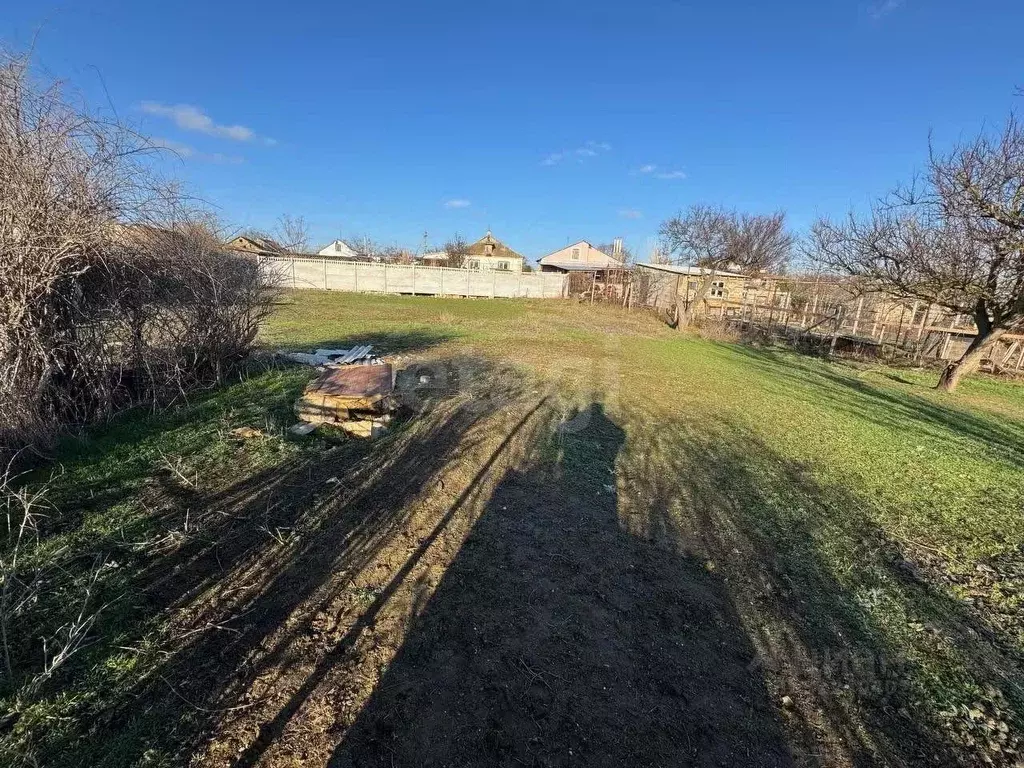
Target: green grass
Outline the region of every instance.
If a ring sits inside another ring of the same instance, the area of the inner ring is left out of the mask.
[[[1021,664],[1024,645],[1024,385],[986,377],[970,378],[954,396],[934,391],[935,373],[821,361],[785,351],[709,341],[669,330],[651,316],[565,302],[483,301],[292,292],[263,332],[267,347],[305,349],[367,340],[391,354],[458,362],[469,357],[522,372],[523,380],[553,388],[565,403],[600,402],[626,436],[616,467],[619,512],[624,528],[701,558],[724,579],[773,692],[796,699],[791,734],[806,729],[840,765],[858,738],[878,763],[898,764],[909,743],[972,763],[987,757],[1009,765],[1024,716]],[[10,689],[6,703],[22,713],[1,744],[14,757],[33,753],[49,765],[160,765],[181,759],[174,750],[203,728],[204,714],[168,696],[162,675],[174,654],[171,628],[188,601],[150,599],[154,569],[176,567],[157,541],[188,534],[185,515],[199,499],[217,499],[248,479],[281,471],[306,457],[350,452],[352,465],[368,456],[366,446],[293,439],[285,434],[291,404],[310,372],[290,369],[262,372],[165,414],[133,413],[62,447],[50,470],[54,470],[51,513],[32,561],[61,563],[53,594],[40,620],[25,618],[15,656],[31,671],[40,638],[65,623],[95,552],[116,563],[103,572],[95,640],[29,702]],[[237,425],[261,428],[266,437],[239,441],[229,435]],[[192,489],[168,465],[196,480]]]

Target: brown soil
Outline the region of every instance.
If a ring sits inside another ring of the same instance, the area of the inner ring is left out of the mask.
[[[203,709],[206,734],[181,754],[201,766],[308,765],[790,765],[779,714],[756,670],[756,658],[722,582],[704,563],[629,532],[619,519],[614,467],[625,434],[595,405],[561,431],[557,407],[538,393],[454,401],[434,409],[410,435],[354,464],[351,454],[295,468],[210,501],[242,517],[261,507],[274,511],[276,529],[296,532],[272,553],[251,557],[246,550],[209,552],[163,579],[164,589],[181,596],[180,628],[222,626],[224,632],[196,632],[203,639],[180,654],[163,679],[177,697]],[[216,560],[223,571],[200,576]]]

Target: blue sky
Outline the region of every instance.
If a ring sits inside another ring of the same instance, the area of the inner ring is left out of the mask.
[[[787,210],[793,227],[858,206],[923,167],[930,131],[939,147],[999,123],[1024,101],[1013,92],[1024,83],[1024,4],[1017,0],[793,0],[789,2],[607,2],[294,2],[183,0],[175,4],[102,0],[29,3],[0,0],[0,39],[19,49],[35,41],[35,63],[181,152],[172,168],[231,225],[270,228],[281,213],[306,216],[316,242],[357,234],[411,247],[458,232],[473,240],[489,226],[506,243],[534,259],[579,238],[603,243],[618,235],[643,251],[665,217],[692,202],[718,203],[752,211]]]

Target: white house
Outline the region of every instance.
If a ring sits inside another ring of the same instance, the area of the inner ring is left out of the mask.
[[[493,270],[500,271],[522,272],[525,259],[522,255],[516,252],[494,237],[489,229],[483,238],[468,246],[464,262],[464,266],[469,269],[485,271]]]
[[[321,256],[343,259],[354,259],[359,257],[354,250],[341,240],[335,240],[330,244],[321,249],[317,254]]]

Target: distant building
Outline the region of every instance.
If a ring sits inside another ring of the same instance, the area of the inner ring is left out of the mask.
[[[282,255],[287,253],[287,249],[272,239],[264,237],[254,236],[240,235],[227,242],[224,246],[229,249],[242,252],[260,255]]]
[[[709,309],[731,305],[740,306],[750,277],[740,273],[722,270],[710,270],[701,267],[646,263],[637,265],[641,275],[650,275],[649,286],[644,290],[649,294],[643,302],[652,306],[670,308],[680,301],[688,307],[700,295],[707,278],[712,277],[702,301]]]
[[[540,259],[539,264],[542,272],[604,271],[610,269],[619,269],[624,268],[622,262],[598,249],[584,239],[547,255]]]
[[[351,247],[341,240],[335,240],[317,252],[319,256],[329,257],[343,259],[357,259],[358,255]]]
[[[449,256],[445,251],[436,251],[434,252],[425,252],[416,256],[417,261],[421,262],[426,266],[434,266],[441,267],[448,266]]]
[[[501,271],[522,272],[525,259],[522,255],[514,251],[494,237],[489,229],[485,236],[468,247],[463,266],[468,269],[487,271],[494,270]]]

